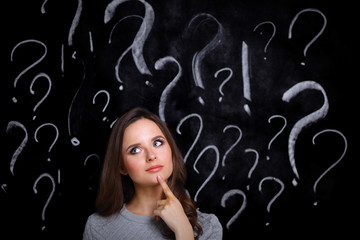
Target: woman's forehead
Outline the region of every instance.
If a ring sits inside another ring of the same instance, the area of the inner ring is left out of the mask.
[[[159,135],[164,136],[164,134],[158,125],[153,121],[149,119],[145,118],[142,118],[132,123],[125,129],[124,136],[124,141],[127,139],[135,139],[145,137],[153,137]]]

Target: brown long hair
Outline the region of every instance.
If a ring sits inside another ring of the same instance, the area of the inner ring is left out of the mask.
[[[155,114],[143,108],[138,107],[130,110],[123,114],[116,122],[113,126],[108,142],[101,175],[98,195],[96,201],[96,205],[97,213],[103,216],[109,216],[120,211],[124,204],[129,202],[132,198],[134,194],[134,188],[133,183],[129,176],[120,174],[120,170],[124,168],[124,163],[121,152],[122,148],[124,131],[130,124],[140,119],[145,118],[151,120],[156,123],[165,136],[170,146],[172,152],[173,170],[172,174],[168,180],[168,184],[171,190],[181,203],[186,214],[192,226],[197,231],[197,238],[202,232],[202,228],[198,222],[198,217],[195,204],[187,194],[185,190],[186,175],[186,167],[181,154],[170,131],[165,123]],[[169,228],[169,231],[163,234],[166,236],[173,237],[173,234]]]

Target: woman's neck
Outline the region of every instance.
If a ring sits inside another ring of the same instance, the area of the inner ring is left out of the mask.
[[[133,197],[130,202],[126,204],[126,206],[127,210],[137,215],[148,216],[152,216],[158,200],[162,198],[163,193],[162,189],[160,185],[153,187],[143,187],[135,186],[135,193]]]

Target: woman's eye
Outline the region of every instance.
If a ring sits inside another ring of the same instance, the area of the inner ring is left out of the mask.
[[[137,147],[135,147],[131,149],[130,152],[131,154],[135,154],[140,152],[140,149]]]
[[[164,142],[162,142],[164,141],[159,139],[154,141],[154,146],[157,147],[163,145]]]

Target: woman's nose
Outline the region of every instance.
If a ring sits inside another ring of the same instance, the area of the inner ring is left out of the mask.
[[[152,161],[156,159],[156,156],[154,152],[150,150],[148,150],[147,153],[147,161]]]

